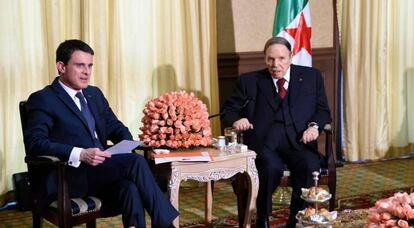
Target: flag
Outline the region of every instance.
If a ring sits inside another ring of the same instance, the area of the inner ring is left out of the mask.
[[[309,0],[278,0],[275,12],[275,17],[273,31],[273,36],[278,36],[286,38],[290,42],[292,49],[292,54],[293,56],[292,63],[300,65],[308,66],[312,66],[312,58],[311,41],[310,43],[311,35],[311,21],[309,5]]]

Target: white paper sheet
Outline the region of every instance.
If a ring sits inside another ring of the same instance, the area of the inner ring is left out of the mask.
[[[109,152],[114,155],[116,154],[120,154],[129,153],[134,149],[144,143],[142,142],[144,141],[136,141],[128,140],[124,140],[107,149],[106,151]]]
[[[177,161],[184,162],[207,162],[211,161],[211,156],[208,151],[203,151],[205,152],[179,153],[179,152],[167,154],[159,154],[155,155],[154,162],[155,160],[155,164],[159,164],[164,163]]]

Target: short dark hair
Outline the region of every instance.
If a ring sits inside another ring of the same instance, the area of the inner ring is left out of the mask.
[[[70,59],[73,53],[74,52],[78,50],[94,55],[94,52],[92,48],[86,43],[80,40],[74,39],[70,39],[72,40],[66,40],[60,44],[56,50],[56,62],[62,61],[60,62],[62,62],[66,65]]]
[[[266,50],[269,49],[267,48],[274,44],[279,44],[284,45],[291,53],[291,45],[288,40],[282,37],[271,37],[273,38],[268,39],[264,47],[264,54],[266,54]]]

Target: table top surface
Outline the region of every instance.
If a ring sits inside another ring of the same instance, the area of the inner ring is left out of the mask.
[[[246,152],[236,152],[235,150],[231,150],[229,149],[221,151],[216,148],[210,147],[195,147],[197,148],[185,149],[186,148],[182,149],[171,150],[170,153],[179,152],[208,152],[212,155],[213,159],[213,161],[218,161],[227,160],[235,158],[246,157],[256,156],[255,152],[251,150],[247,150]]]

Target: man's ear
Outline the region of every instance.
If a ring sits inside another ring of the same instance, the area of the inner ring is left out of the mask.
[[[64,73],[66,68],[65,64],[63,62],[59,61],[57,62],[56,63],[56,67],[59,74]]]

